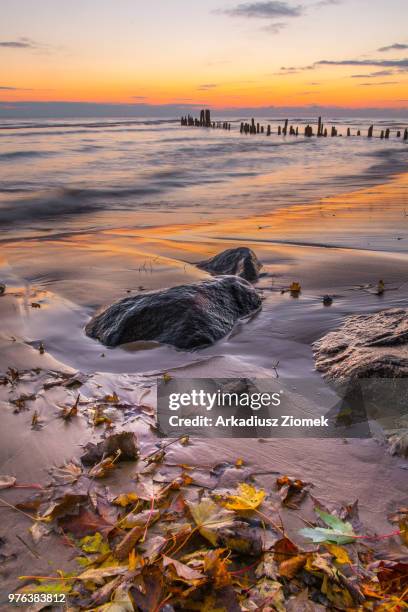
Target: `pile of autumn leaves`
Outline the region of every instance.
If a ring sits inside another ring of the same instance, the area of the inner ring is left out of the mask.
[[[171,612],[179,610],[200,610],[209,612],[270,611],[371,610],[399,612],[408,609],[408,561],[380,558],[374,548],[379,539],[356,534],[347,517],[350,508],[333,514],[316,505],[316,520],[300,531],[308,544],[302,549],[288,537],[278,511],[272,512],[271,496],[251,483],[241,482],[234,491],[209,493],[197,488],[185,467],[180,466],[180,475],[170,482],[157,484],[152,478],[136,480],[130,491],[112,498],[96,480],[85,495],[71,488],[35,518],[33,537],[39,539],[50,528],[60,534],[73,549],[79,571],[34,579],[25,578],[25,592],[63,592],[69,594],[70,610],[94,610],[116,612]],[[284,477],[277,480],[276,487],[283,504],[304,495],[304,482]],[[77,486],[90,475],[80,465],[70,464],[60,472]],[[394,517],[399,527],[392,535],[401,540],[401,547],[408,545],[407,528],[407,508]]]

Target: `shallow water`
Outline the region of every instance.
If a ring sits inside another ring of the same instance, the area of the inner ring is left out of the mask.
[[[314,139],[240,136],[235,123],[231,133],[181,128],[174,122],[107,121],[8,122],[0,126],[0,279],[8,284],[7,294],[0,299],[0,371],[8,368],[70,368],[99,373],[100,392],[112,392],[124,371],[136,376],[142,373],[171,371],[172,375],[240,377],[260,370],[263,376],[281,376],[287,379],[308,379],[318,391],[326,391],[326,384],[315,370],[311,344],[329,330],[338,327],[348,314],[370,312],[393,306],[406,307],[408,295],[408,185],[408,146],[401,141],[358,138]],[[136,344],[109,350],[84,335],[84,325],[98,308],[131,294],[197,281],[207,276],[193,264],[239,243],[252,247],[265,267],[258,286],[264,298],[262,311],[247,323],[239,323],[228,337],[202,351],[190,353],[163,346]],[[360,498],[362,517],[371,528],[387,532],[386,510],[405,504],[406,461],[392,457],[374,440],[296,440],[209,440],[196,439],[191,446],[169,451],[170,461],[203,465],[244,458],[249,466],[296,476],[316,484],[316,493],[325,500],[345,504]],[[65,437],[51,397],[40,406],[45,427],[31,436],[30,413],[7,414],[7,428],[11,433],[2,452],[3,472],[39,479],[45,467],[78,454],[79,446],[91,433],[79,425]],[[298,299],[280,291],[296,279],[303,289]],[[367,286],[383,278],[387,289],[382,298],[367,290]],[[367,129],[368,121],[348,121],[338,128],[344,132],[346,125]],[[324,308],[321,297],[328,292],[335,297],[332,307]],[[262,476],[261,486],[271,487],[275,476]],[[38,355],[39,341],[45,343],[46,355]],[[40,309],[30,307],[32,302],[40,303]]]
[[[239,135],[239,121],[233,122],[231,131],[181,128],[176,120],[131,120],[4,121],[0,126],[0,224],[10,232],[31,235],[34,229],[39,233],[54,232],[62,228],[83,231],[107,227],[123,226],[134,226],[183,222],[195,223],[263,213],[376,184],[405,169],[408,162],[408,144],[396,138],[396,130],[405,127],[397,121],[376,123],[376,136],[386,125],[393,130],[390,140],[344,137],[348,126],[354,135],[359,127],[364,135],[371,121],[350,119],[336,124],[343,138],[277,137],[278,122],[272,118],[262,118],[261,123],[272,123],[272,137]],[[292,121],[302,128],[312,118]]]

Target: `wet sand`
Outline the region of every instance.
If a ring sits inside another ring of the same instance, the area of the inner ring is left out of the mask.
[[[116,393],[131,404],[143,404],[155,410],[154,379],[166,371],[175,376],[276,377],[273,367],[278,361],[280,377],[311,380],[322,392],[326,385],[314,368],[311,343],[340,324],[348,314],[372,312],[389,307],[406,307],[408,294],[407,176],[402,175],[389,184],[319,201],[312,205],[278,209],[273,214],[215,223],[138,227],[136,221],[130,228],[118,216],[115,229],[91,232],[59,232],[22,239],[4,239],[0,263],[0,280],[7,283],[7,293],[0,298],[0,373],[10,367],[30,371],[36,368],[66,372],[80,371],[91,375],[81,395]],[[202,351],[190,353],[142,342],[109,350],[84,335],[84,326],[94,311],[124,296],[208,278],[194,263],[234,245],[250,246],[264,265],[258,287],[264,298],[262,311],[248,323],[237,325],[229,337]],[[361,518],[370,529],[385,532],[390,529],[386,519],[388,511],[406,503],[407,461],[390,456],[380,440],[244,440],[194,440],[190,446],[171,449],[167,460],[205,466],[242,457],[254,471],[272,472],[256,477],[261,486],[272,487],[274,472],[292,475],[314,483],[314,493],[327,502],[351,503],[359,499]],[[47,482],[47,470],[79,454],[81,445],[97,435],[84,419],[68,425],[57,416],[59,406],[74,398],[74,393],[59,389],[46,390],[28,376],[21,389],[39,394],[22,413],[14,414],[7,388],[0,387],[3,425],[0,473],[15,475],[22,482]],[[29,551],[14,538],[12,555],[3,571],[4,590],[15,588],[16,576],[34,563]],[[28,520],[2,507],[2,517],[11,531],[26,533]],[[146,449],[154,445],[154,438],[142,431],[139,418],[126,425],[137,430]],[[302,292],[297,300],[279,290],[295,280],[302,284]],[[52,554],[55,563],[69,560],[71,554],[59,544]],[[381,277],[385,282],[387,291],[380,297],[366,289],[369,284],[375,285]],[[38,432],[30,428],[33,410],[38,410],[42,425]],[[2,491],[2,497],[12,503],[26,491]],[[322,295],[333,294],[335,303],[329,308],[322,306]],[[37,573],[45,568],[47,555],[35,561]],[[123,482],[129,475],[123,467],[118,478]],[[40,341],[45,347],[45,355],[38,352]],[[40,545],[40,555],[50,545]]]

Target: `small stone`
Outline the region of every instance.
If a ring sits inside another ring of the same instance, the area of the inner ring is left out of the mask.
[[[324,305],[327,306],[328,306],[332,305],[333,301],[332,297],[328,295],[325,295],[322,300]]]
[[[6,292],[6,285],[4,283],[0,283],[0,296],[5,294],[4,293]]]

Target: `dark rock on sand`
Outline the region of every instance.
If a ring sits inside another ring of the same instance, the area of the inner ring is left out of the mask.
[[[220,278],[195,284],[179,286],[161,291],[126,298],[112,305],[91,320],[86,327],[87,335],[100,341],[107,346],[112,347],[135,341],[154,341],[172,345],[180,349],[195,349],[209,346],[230,332],[237,320],[253,313],[261,307],[261,299],[253,287],[245,280],[232,276]]]
[[[200,262],[196,264],[199,268],[207,271],[214,275],[235,275],[250,281],[257,281],[260,269],[263,267],[252,250],[246,247],[240,247],[233,249],[229,249],[221,253],[206,261]]]
[[[109,436],[97,444],[89,443],[84,448],[85,452],[81,457],[82,463],[86,465],[93,465],[105,458],[109,456],[114,456],[120,450],[120,454],[118,458],[119,461],[133,461],[137,460],[139,453],[136,436],[133,432],[121,432]]]
[[[4,283],[0,283],[0,296],[4,294],[6,290],[6,285]]]
[[[340,329],[329,333],[313,345],[316,369],[324,373],[330,379],[355,378],[395,378],[408,377],[408,311],[404,309],[390,309],[373,314],[352,316],[347,318]]]

